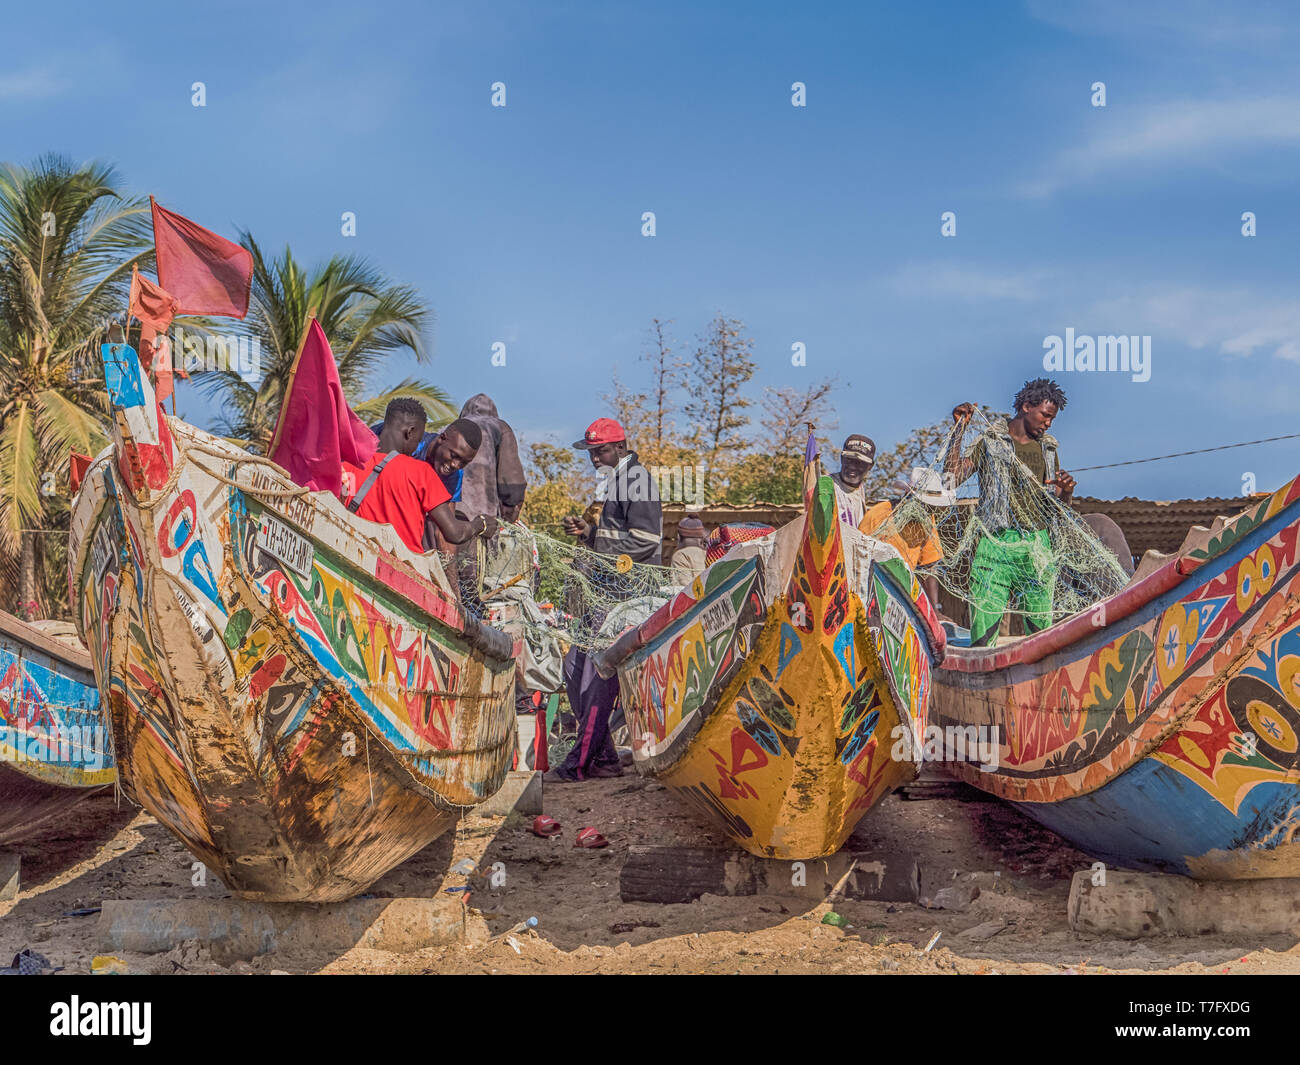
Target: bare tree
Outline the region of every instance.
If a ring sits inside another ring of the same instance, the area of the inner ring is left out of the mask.
[[[653,348],[642,357],[651,366],[653,407],[653,442],[654,460],[659,462],[664,455],[668,442],[664,437],[675,435],[675,426],[672,419],[673,407],[672,394],[683,386],[686,363],[676,356],[666,333],[666,326],[672,323],[653,318],[650,330]]]
[[[837,378],[829,378],[802,390],[790,386],[765,388],[762,402],[764,417],[759,421],[764,433],[763,439],[754,443],[759,450],[782,455],[801,451],[806,438],[807,424],[812,423],[821,441],[824,434],[837,428],[838,422],[830,398],[838,384]]]
[[[704,463],[709,482],[725,477],[737,457],[749,446],[744,433],[751,419],[744,411],[752,404],[742,391],[755,373],[751,339],[743,335],[744,326],[741,321],[718,314],[710,323],[700,341],[688,368],[684,412],[691,424],[691,439]]]

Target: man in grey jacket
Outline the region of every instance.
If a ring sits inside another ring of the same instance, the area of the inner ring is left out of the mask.
[[[465,467],[457,509],[470,518],[480,514],[512,521],[518,516],[526,490],[526,480],[515,435],[509,424],[499,417],[496,406],[488,395],[481,393],[470,398],[463,406],[459,416],[478,425],[482,434],[482,442],[472,462]]]

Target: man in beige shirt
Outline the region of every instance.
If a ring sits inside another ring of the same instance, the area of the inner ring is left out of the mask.
[[[686,515],[678,526],[677,535],[677,546],[672,556],[671,566],[675,580],[679,585],[687,585],[706,568],[706,556],[704,545],[707,538],[707,533],[701,520],[693,515]]]

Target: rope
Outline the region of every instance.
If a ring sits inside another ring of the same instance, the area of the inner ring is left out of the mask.
[[[1093,466],[1075,467],[1075,472],[1079,472],[1099,470],[1157,461],[1178,457],[1182,457],[1219,451],[1290,439],[1300,438],[1300,432],[1256,440],[1208,448],[1185,451],[1146,458]]]
[[[229,478],[199,462],[193,463],[210,476],[225,484],[258,497],[272,499],[296,498],[309,494],[311,490],[304,486],[280,489],[255,487],[244,482]],[[226,452],[200,445],[195,444],[180,449],[182,461],[196,454],[210,455],[235,465],[237,471],[240,466],[248,463],[270,466],[277,474],[284,475],[283,469],[267,457],[253,455],[233,456]],[[182,462],[177,461],[177,469]]]

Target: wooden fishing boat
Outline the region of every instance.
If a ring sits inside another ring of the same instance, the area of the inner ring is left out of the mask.
[[[18,842],[40,833],[48,823],[84,799],[110,786],[116,777],[110,733],[103,715],[90,657],[65,622],[26,622],[0,611],[0,845]]]
[[[808,860],[837,852],[858,821],[890,791],[916,777],[920,762],[907,756],[926,724],[933,661],[942,655],[944,634],[920,585],[895,549],[839,521],[831,478],[821,476],[806,494],[805,514],[767,537],[734,547],[643,623],[628,630],[596,660],[603,674],[617,667],[636,769],[675,789],[722,825],[735,841],[755,856]]]
[[[446,830],[460,814],[500,789],[514,748],[513,643],[501,633],[465,616],[436,555],[417,556],[404,547],[392,529],[353,517],[331,493],[307,493],[272,463],[162,414],[134,350],[105,344],[102,356],[114,415],[114,443],[94,461],[73,507],[70,572],[81,628],[112,723],[122,788],[180,838],[229,888],[248,898],[331,902],[353,896]]]
[[[1234,518],[1218,519],[1211,529],[1194,529],[1174,557],[1147,555],[1129,586],[1090,609],[1037,634],[990,649],[950,647],[936,676],[932,724],[948,730],[996,730],[997,766],[989,771],[955,762],[951,770],[976,787],[1006,799],[1089,854],[1112,864],[1217,879],[1300,876],[1300,636],[1300,570],[1297,566],[1300,477]]]

